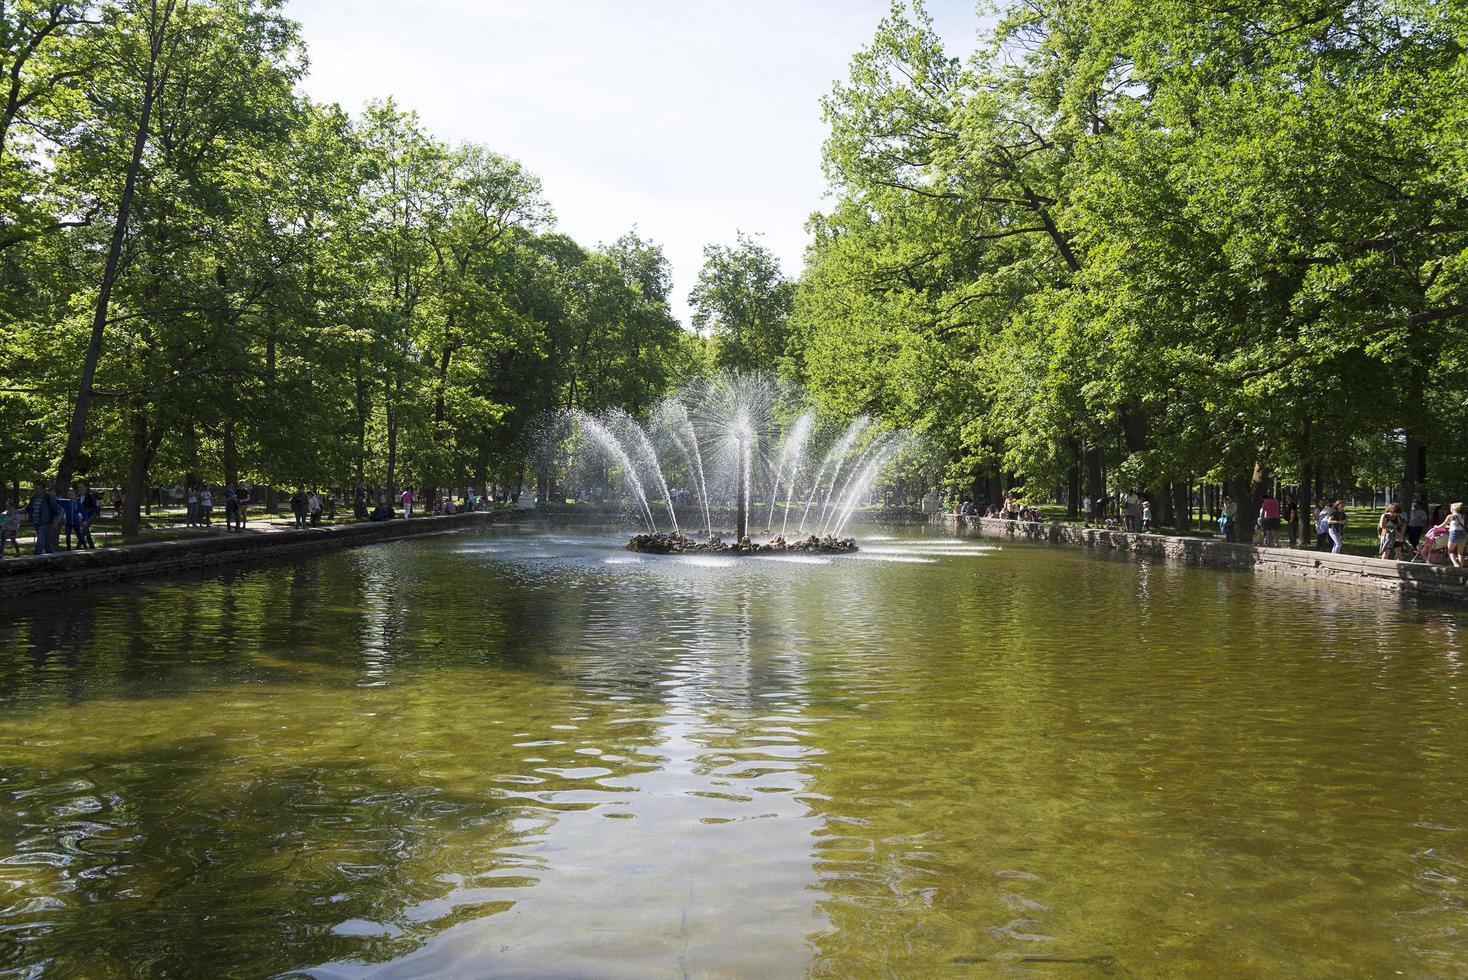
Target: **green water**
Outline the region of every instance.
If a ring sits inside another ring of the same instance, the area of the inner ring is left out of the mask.
[[[20,976],[480,976],[1117,975],[1439,976],[1468,974],[1468,859],[1464,620],[1451,610],[1259,577],[892,531],[852,559],[636,559],[613,537],[510,529],[403,542],[287,564],[12,601],[0,613],[0,974]]]

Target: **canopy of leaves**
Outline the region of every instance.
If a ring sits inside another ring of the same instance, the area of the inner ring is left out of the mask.
[[[795,302],[798,371],[819,400],[888,413],[937,437],[959,481],[998,471],[1054,488],[1091,452],[1125,485],[1152,487],[1211,478],[1250,482],[1271,474],[1293,483],[1309,469],[1339,486],[1382,479],[1381,467],[1356,462],[1394,457],[1396,482],[1415,480],[1407,446],[1425,446],[1431,461],[1429,485],[1442,492],[1468,484],[1460,408],[1468,399],[1468,182],[1465,178],[1468,20],[1460,5],[1411,0],[1277,0],[1203,8],[1183,0],[1024,0],[1007,5],[986,46],[966,65],[946,56],[921,4],[898,3],[826,101],[826,167],[836,204],[813,218],[814,244]]]
[[[520,163],[476,144],[446,146],[390,100],[371,104],[358,116],[307,100],[298,90],[307,52],[279,0],[20,0],[0,5],[0,430],[0,479],[6,487],[51,470],[65,437],[131,155],[142,147],[106,322],[79,477],[132,490],[181,480],[454,485],[522,482],[535,419],[562,406],[647,406],[698,357],[695,343],[668,310],[669,268],[660,246],[632,235],[593,250],[558,235],[538,178]],[[141,106],[154,93],[146,127]]]

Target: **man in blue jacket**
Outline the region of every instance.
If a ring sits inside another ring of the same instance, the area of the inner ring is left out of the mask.
[[[57,495],[57,503],[62,513],[66,544],[66,550],[72,550],[80,545],[80,522],[81,510],[78,498]],[[53,550],[61,551],[59,538]],[[73,535],[77,543],[73,544]]]
[[[100,515],[101,507],[100,499],[90,488],[87,483],[81,483],[77,498],[80,510],[79,542],[82,548],[95,549],[96,545],[92,535],[91,527],[94,520]]]

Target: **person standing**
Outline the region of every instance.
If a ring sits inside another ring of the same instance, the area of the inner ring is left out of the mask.
[[[1141,505],[1141,531],[1148,534],[1151,530],[1152,524],[1152,516],[1150,499],[1143,498]]]
[[[239,524],[239,510],[238,495],[235,487],[226,483],[225,488],[226,532],[234,531]]]
[[[21,551],[18,541],[18,536],[20,525],[25,515],[17,503],[0,512],[0,554],[2,554],[6,541],[10,542],[16,557],[21,557]]]
[[[1343,539],[1347,524],[1347,517],[1342,499],[1332,503],[1327,522],[1327,530],[1331,543],[1331,554],[1341,554]]]
[[[405,518],[413,518],[413,513],[414,494],[411,487],[406,487],[402,492],[400,499]]]
[[[1082,505],[1082,517],[1084,526],[1089,527],[1091,523],[1092,499],[1089,494],[1083,496]]]
[[[248,506],[252,496],[249,486],[242,480],[237,480],[236,485],[236,497],[239,505],[238,516],[238,526],[240,531],[244,531],[246,526]]]
[[[213,494],[206,483],[199,488],[199,506],[200,524],[206,528],[211,526],[211,522],[213,503]]]
[[[34,485],[33,494],[26,508],[27,514],[35,532],[34,555],[50,554],[54,549],[53,540],[61,514],[58,499],[38,480]]]
[[[56,498],[62,514],[60,524],[65,536],[65,550],[73,550],[80,546],[80,493],[74,486],[71,495],[58,494]],[[54,550],[61,551],[59,538],[54,544]]]
[[[1331,543],[1329,533],[1329,520],[1332,508],[1325,498],[1321,498],[1317,503],[1316,520],[1315,525],[1317,536],[1317,550],[1329,550]]]
[[[1378,529],[1379,541],[1378,558],[1399,560],[1403,526],[1403,520],[1401,514],[1401,503],[1393,502],[1385,510],[1379,518]]]
[[[12,545],[16,557],[20,557],[21,552],[18,540],[19,528],[24,515],[18,504],[10,507],[0,513],[0,554],[3,554],[4,545],[8,541]]]
[[[96,545],[91,530],[93,522],[100,516],[102,507],[100,499],[90,488],[88,484],[82,482],[81,487],[80,507],[81,511],[80,536],[81,546],[88,549],[95,549]]]
[[[294,517],[294,529],[301,530],[306,528],[307,496],[303,485],[298,485],[298,489],[290,499],[290,504]]]
[[[1465,503],[1457,502],[1452,504],[1446,517],[1439,526],[1448,532],[1448,557],[1454,567],[1463,568],[1465,564],[1465,549],[1468,549],[1468,514],[1465,514]]]
[[[1222,503],[1221,514],[1219,522],[1223,530],[1226,542],[1236,542],[1236,527],[1237,505],[1230,495],[1224,495]]]
[[[197,488],[191,483],[186,487],[186,526],[193,527],[198,526],[198,518],[199,500]]]
[[[1296,495],[1292,492],[1287,492],[1283,504],[1283,510],[1282,519],[1289,527],[1290,548],[1296,548],[1300,539],[1301,527],[1300,523],[1301,513]]]
[[[1414,553],[1419,545],[1428,522],[1428,515],[1422,503],[1418,500],[1413,502],[1407,521],[1407,539]]]
[[[309,522],[311,526],[319,526],[323,507],[319,493],[313,488],[308,497],[307,503]]]
[[[1263,547],[1278,547],[1278,536],[1281,520],[1281,509],[1279,501],[1267,489],[1261,503],[1258,515],[1263,536]]]

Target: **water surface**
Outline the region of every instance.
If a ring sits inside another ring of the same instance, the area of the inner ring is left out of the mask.
[[[1464,631],[1454,611],[1246,574],[1108,560],[1082,552],[888,531],[851,558],[649,558],[623,552],[615,535],[492,529],[328,554],[291,563],[11,601],[0,613],[0,975],[592,976],[991,975],[1447,975],[1468,973]]]

